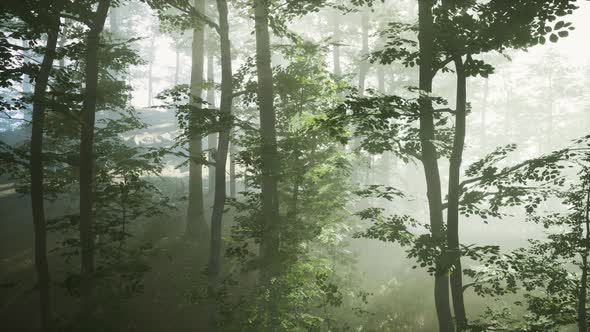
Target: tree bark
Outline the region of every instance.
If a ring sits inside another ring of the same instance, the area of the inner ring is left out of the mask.
[[[236,183],[236,171],[235,154],[237,153],[236,144],[232,141],[230,144],[229,158],[230,162],[230,197],[232,198],[236,198],[237,196]]]
[[[180,64],[180,47],[177,43],[175,46],[175,67],[174,84],[175,86],[179,84],[179,80]]]
[[[364,11],[361,15],[361,42],[362,46],[359,67],[358,92],[359,96],[363,96],[366,88],[366,77],[368,73],[369,69],[369,63],[363,58],[368,54],[369,50],[368,44],[369,30],[369,17]]]
[[[93,280],[95,260],[94,243],[94,217],[93,213],[94,201],[94,179],[95,167],[94,142],[95,116],[97,104],[99,69],[100,34],[103,30],[110,4],[110,0],[100,0],[87,36],[86,47],[85,90],[85,95],[81,117],[80,166],[80,173],[79,177],[80,187],[80,232],[81,254],[81,293],[83,301],[82,313],[86,315],[91,314],[92,299],[94,284]]]
[[[427,194],[429,207],[431,231],[435,245],[445,248],[445,239],[442,209],[441,184],[438,166],[438,158],[436,148],[433,142],[435,138],[435,131],[432,102],[428,94],[432,92],[434,50],[433,15],[432,10],[433,0],[419,0],[419,42],[420,62],[419,85],[422,94],[419,99],[420,109],[420,120],[419,133],[421,145],[421,159],[424,169],[427,187]],[[439,328],[439,332],[447,332],[454,331],[454,326],[452,318],[449,300],[449,278],[442,257],[436,257],[434,294]]]
[[[208,164],[208,195],[211,202],[214,200],[215,184],[215,166],[212,164],[215,163],[215,157],[218,137],[218,133],[209,133],[207,140],[209,166]],[[207,51],[207,80],[210,85],[207,91],[207,99],[208,107],[213,109],[216,107],[215,102],[215,89],[213,85],[214,83],[214,55],[213,44],[210,40]]]
[[[187,222],[185,234],[188,238],[196,239],[204,245],[207,240],[208,234],[208,228],[204,216],[203,187],[202,170],[203,166],[200,161],[203,155],[202,144],[202,134],[195,129],[202,117],[202,105],[200,101],[203,87],[204,55],[204,30],[202,26],[198,26],[193,29],[192,54],[191,85],[190,89],[191,97],[191,114],[189,118],[189,155],[190,159],[189,168],[189,187],[188,210]],[[205,8],[204,0],[194,0],[194,5],[195,9],[202,13]]]
[[[333,49],[333,74],[338,78],[340,78],[342,74],[341,68],[340,55],[340,45],[339,47],[340,39],[340,22],[339,17],[340,13],[336,10],[334,10],[332,15],[333,41],[334,44]]]
[[[211,222],[211,238],[210,255],[208,271],[209,313],[209,326],[212,331],[218,328],[217,318],[219,311],[216,297],[218,292],[219,283],[222,237],[222,222],[226,196],[226,167],[230,136],[231,124],[231,114],[233,95],[233,91],[231,49],[229,34],[228,9],[227,0],[217,0],[217,5],[219,16],[219,27],[221,58],[221,69],[222,73],[221,88],[220,113],[220,120],[222,123],[222,128],[219,133],[219,138],[216,156],[214,201]]]
[[[256,59],[258,82],[257,88],[258,104],[260,115],[260,132],[262,144],[262,218],[264,230],[261,246],[261,256],[265,267],[261,274],[263,285],[267,286],[272,278],[278,274],[278,256],[279,244],[278,240],[279,220],[278,184],[279,166],[277,153],[276,120],[273,97],[273,77],[271,61],[268,9],[268,0],[254,0],[255,20],[256,50]]]
[[[55,15],[51,20],[47,30],[47,42],[43,59],[36,77],[33,98],[31,142],[30,150],[31,202],[34,230],[34,243],[35,265],[39,292],[41,319],[41,331],[47,331],[51,330],[51,297],[50,278],[47,255],[47,234],[44,203],[44,192],[43,183],[44,179],[43,158],[42,152],[43,148],[43,137],[45,114],[46,110],[45,103],[46,91],[55,55],[60,25],[59,15]],[[43,8],[43,15],[50,16],[48,8]]]
[[[61,32],[59,39],[59,47],[61,48],[65,47],[65,44],[67,40],[67,29],[68,19],[65,19],[63,29]],[[61,69],[65,68],[65,57],[62,56],[59,60],[59,66]]]
[[[586,310],[586,306],[588,274],[588,254],[590,250],[590,183],[587,183],[587,187],[585,210],[585,246],[584,251],[582,254],[582,274],[580,282],[580,288],[578,296],[578,324],[579,332],[588,332],[588,323]]]
[[[22,78],[22,93],[27,94],[31,92],[31,86],[30,79],[29,75],[24,74]],[[22,40],[22,42],[21,46],[24,48],[28,48],[29,46],[28,41],[26,40]],[[23,60],[23,64],[26,64],[30,62],[28,58],[26,56]],[[24,53],[27,54],[27,50],[23,50]]]
[[[456,325],[458,331],[464,331],[467,325],[467,320],[464,302],[461,259],[459,236],[459,210],[460,188],[460,173],[465,142],[466,130],[466,75],[463,61],[460,56],[456,56],[454,60],[456,70],[457,84],[456,107],[454,139],[450,161],[449,172],[448,195],[447,220],[447,235],[450,260],[452,271],[450,277],[451,289]]]
[[[588,332],[588,325],[586,311],[587,282],[588,266],[587,261],[588,257],[585,252],[582,257],[582,275],[580,281],[580,288],[578,296],[578,332]]]
[[[153,68],[154,56],[151,57],[148,67],[148,104],[147,102],[148,107],[151,107],[153,102]],[[151,41],[151,52],[154,52],[155,44],[155,38],[156,37],[152,36]]]
[[[484,97],[481,113],[481,131],[480,129],[481,140],[483,147],[487,146],[487,114],[489,98],[489,78],[485,78],[484,89]]]

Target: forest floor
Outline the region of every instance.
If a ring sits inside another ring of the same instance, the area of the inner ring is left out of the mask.
[[[142,291],[127,299],[107,299],[103,307],[108,315],[108,322],[98,331],[193,331],[203,323],[207,312],[204,305],[197,302],[206,280],[203,271],[207,257],[199,254],[197,246],[182,238],[183,225],[168,223],[168,227],[156,227],[157,234],[150,235],[161,252],[149,259],[150,270],[144,275]],[[12,194],[0,198],[0,210],[3,214],[0,220],[0,320],[5,331],[37,331],[40,320],[32,246],[33,242],[33,230],[28,199]],[[68,293],[63,282],[74,263],[67,265],[57,253],[53,252],[49,255],[50,272],[52,277],[52,289],[54,316],[63,323],[72,317],[77,311],[79,300]],[[55,234],[48,239],[50,250],[56,247],[58,240]],[[49,214],[60,207],[50,205],[47,209]]]

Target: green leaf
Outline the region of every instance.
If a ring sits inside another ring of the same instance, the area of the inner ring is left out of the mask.
[[[556,43],[558,41],[559,37],[555,34],[554,33],[550,35],[550,41],[554,43]]]
[[[564,21],[561,21],[557,22],[554,29],[557,30],[558,30],[564,27],[565,23]]]
[[[538,40],[541,45],[544,45],[546,42],[546,38],[542,36],[538,38],[540,39]]]
[[[567,37],[569,34],[570,33],[566,30],[562,31],[559,31],[558,33],[559,37]]]

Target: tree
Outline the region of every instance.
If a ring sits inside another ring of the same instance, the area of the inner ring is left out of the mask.
[[[83,314],[91,314],[94,271],[94,221],[94,215],[93,211],[94,205],[94,180],[95,170],[94,163],[95,159],[94,154],[95,115],[98,96],[99,59],[100,37],[110,5],[110,0],[100,0],[96,11],[93,15],[90,22],[89,31],[86,38],[85,81],[85,97],[81,115],[80,165],[80,231],[82,280]]]
[[[59,1],[44,2],[40,4],[35,1],[29,1],[23,4],[7,4],[7,15],[13,15],[24,23],[28,33],[33,35],[35,39],[40,38],[43,33],[47,35],[46,43],[43,49],[44,53],[41,63],[33,76],[35,80],[32,102],[31,134],[28,169],[30,178],[30,191],[34,230],[34,253],[38,287],[41,318],[41,331],[49,331],[52,327],[52,316],[50,276],[47,254],[47,231],[44,200],[44,168],[43,157],[44,135],[46,111],[48,82],[53,70],[53,61],[57,59],[56,52],[60,27],[60,13],[63,3]],[[16,73],[26,71],[27,62],[24,62],[22,68],[17,68]],[[9,42],[3,45],[10,47]]]
[[[262,154],[262,184],[261,188],[262,202],[262,222],[264,229],[264,237],[261,243],[261,252],[265,266],[262,276],[262,283],[267,284],[278,273],[279,227],[280,219],[279,214],[278,181],[280,169],[277,151],[276,124],[276,116],[274,107],[273,78],[271,63],[269,26],[269,4],[267,0],[254,0],[256,43],[256,64],[258,80],[257,89],[258,106],[260,114],[260,131]]]
[[[433,3],[429,0],[419,1],[419,30],[418,34],[420,59],[419,84],[420,94],[419,102],[420,108],[420,126],[419,133],[421,148],[421,155],[420,159],[423,164],[427,187],[427,193],[430,215],[430,223],[433,241],[437,245],[441,245],[445,242],[444,227],[442,212],[442,205],[441,184],[438,163],[438,157],[435,145],[435,130],[432,101],[428,96],[432,91],[432,83],[434,76],[435,47],[434,40],[434,19],[432,11]],[[434,293],[440,332],[454,331],[452,316],[449,301],[449,278],[443,265],[442,257],[437,257],[435,265],[435,282]]]
[[[46,331],[50,330],[51,322],[51,309],[50,280],[47,256],[47,235],[44,203],[43,172],[43,137],[45,113],[45,94],[56,53],[56,49],[60,25],[59,11],[62,4],[57,3],[53,4],[54,8],[48,3],[44,3],[40,14],[47,22],[47,42],[42,63],[36,78],[33,98],[30,163],[31,175],[31,203],[35,233],[35,264],[37,271],[40,295],[41,317],[41,330]]]
[[[216,108],[215,99],[215,94],[216,90],[215,85],[215,66],[214,62],[215,54],[214,50],[215,46],[214,39],[211,35],[207,40],[208,44],[207,49],[207,84],[209,85],[207,91],[207,98],[208,107],[214,109]],[[214,174],[216,170],[214,165],[215,161],[216,147],[218,139],[218,133],[210,133],[207,138],[208,160],[208,193],[209,201],[213,203],[214,197],[215,178]]]
[[[208,269],[208,290],[210,299],[209,310],[209,327],[214,330],[218,327],[218,314],[217,295],[219,286],[222,237],[222,220],[225,207],[226,193],[226,168],[232,120],[231,116],[233,97],[233,75],[232,70],[231,47],[229,33],[228,8],[226,0],[217,0],[217,7],[219,15],[219,27],[218,31],[220,38],[221,62],[222,77],[221,86],[220,117],[219,115],[220,127],[218,145],[217,144],[215,163],[215,195],[211,220],[211,240],[210,255]]]
[[[202,145],[202,134],[197,129],[198,124],[202,116],[202,105],[201,98],[204,80],[204,28],[201,22],[195,21],[193,30],[192,53],[191,79],[190,83],[192,108],[189,123],[189,191],[186,235],[191,238],[196,238],[200,242],[204,242],[208,237],[208,229],[204,215],[204,203],[202,170],[203,166],[201,161],[203,152]],[[206,6],[204,0],[194,0],[194,10],[203,13]]]

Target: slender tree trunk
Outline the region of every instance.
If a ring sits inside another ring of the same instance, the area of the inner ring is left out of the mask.
[[[235,155],[237,152],[236,145],[233,141],[230,144],[230,152],[229,156],[230,164],[230,196],[231,198],[235,198],[237,197],[236,186],[236,170]]]
[[[189,134],[190,138],[189,145],[189,155],[191,159],[189,166],[189,187],[188,212],[186,229],[185,233],[187,237],[198,240],[204,245],[208,236],[208,228],[204,217],[203,186],[202,172],[203,166],[200,161],[203,157],[202,140],[202,134],[195,129],[202,117],[202,105],[200,101],[203,87],[204,55],[204,30],[201,25],[193,28],[192,55],[191,86],[191,99],[192,106],[191,110]],[[205,6],[204,0],[194,0],[194,6],[200,13],[204,12]]]
[[[541,148],[546,148],[553,149],[553,138],[554,118],[555,100],[554,96],[553,71],[554,70],[550,69],[548,80],[549,85],[548,92],[548,112],[547,127],[548,125],[547,132],[543,134],[546,136],[546,146]],[[540,148],[540,152],[544,151]]]
[[[218,133],[209,133],[207,140],[209,166],[208,164],[208,194],[210,202],[214,201],[215,181],[215,166],[214,166],[217,143]],[[213,43],[209,41],[209,46],[207,50],[207,79],[210,86],[207,91],[207,101],[209,108],[215,108],[215,88],[212,86],[214,82],[214,56]]]
[[[580,282],[580,288],[578,296],[578,324],[579,332],[588,332],[588,323],[586,311],[586,306],[588,274],[588,253],[590,249],[590,182],[588,185],[586,197],[585,214],[585,246],[584,251],[582,254],[582,274]]]
[[[44,205],[43,171],[43,156],[42,158],[44,122],[46,109],[45,104],[46,91],[55,55],[60,23],[59,16],[50,17],[51,22],[47,32],[47,42],[43,59],[36,77],[33,99],[30,164],[31,186],[31,201],[34,229],[34,242],[35,264],[40,299],[41,331],[49,331],[51,327],[51,299],[50,278],[47,255],[47,234]],[[49,16],[49,10],[43,8],[43,14]]]
[[[339,45],[341,36],[340,29],[340,21],[339,17],[340,13],[336,10],[334,10],[332,15],[333,35],[333,44],[334,42],[333,51],[333,62],[334,66],[333,71],[334,75],[339,78],[342,75],[340,57],[340,47]]]
[[[65,23],[62,29],[61,34],[59,38],[59,46],[60,48],[64,48],[67,40],[67,25],[69,20],[67,19],[65,19]],[[59,60],[59,66],[61,69],[65,68],[65,57],[61,57]]]
[[[485,78],[484,91],[484,97],[482,109],[481,114],[481,130],[480,132],[482,144],[485,147],[487,144],[487,114],[489,98],[489,78]]]
[[[149,63],[148,68],[148,107],[152,107],[153,97],[153,68],[154,56],[152,56],[152,58]],[[153,53],[154,49],[155,43],[154,37],[152,37],[151,42],[151,50]]]
[[[179,80],[180,64],[180,47],[179,45],[175,45],[175,69],[174,84],[175,86],[179,84]]]
[[[219,138],[216,157],[215,180],[215,195],[211,223],[211,245],[210,249],[208,286],[209,298],[209,326],[212,331],[217,330],[218,310],[217,297],[219,283],[222,237],[222,222],[226,196],[226,165],[229,145],[231,126],[231,114],[233,95],[231,48],[229,36],[228,8],[226,0],[217,0],[217,4],[219,16],[219,26],[221,57],[222,80],[221,85],[220,116],[223,126],[219,134]]]
[[[588,253],[582,253],[582,275],[580,281],[580,287],[578,297],[578,332],[588,332],[588,325],[586,311],[587,284],[588,265],[587,261],[588,257]]]
[[[361,16],[361,41],[362,45],[360,62],[359,67],[358,92],[359,96],[363,96],[366,88],[366,77],[368,73],[369,69],[369,63],[363,58],[368,54],[369,50],[368,46],[369,28],[369,18],[367,13],[363,12]]]
[[[273,98],[273,77],[271,61],[268,9],[268,0],[254,0],[255,20],[256,50],[256,60],[258,80],[258,105],[260,113],[260,132],[262,143],[262,216],[264,231],[261,246],[261,253],[265,268],[261,274],[263,285],[268,286],[271,279],[279,273],[278,251],[279,247],[279,221],[278,181],[279,171],[276,131],[276,117]],[[268,307],[272,309],[272,304]]]
[[[467,321],[464,302],[461,259],[459,236],[459,210],[460,188],[460,173],[466,133],[466,75],[462,57],[456,56],[454,60],[456,69],[457,85],[456,108],[454,139],[450,161],[449,172],[448,195],[447,220],[447,235],[450,259],[452,266],[452,272],[450,278],[452,296],[456,325],[458,331],[464,331],[467,325]]]
[[[419,133],[421,144],[421,159],[424,169],[427,187],[427,194],[429,207],[431,232],[435,244],[444,248],[445,237],[442,210],[441,184],[438,166],[438,155],[434,144],[435,136],[435,131],[432,102],[427,94],[432,93],[434,50],[433,12],[433,0],[419,0],[419,32],[420,60],[419,87],[421,91],[421,95],[419,99],[420,109],[420,124]],[[455,330],[452,318],[449,300],[449,278],[441,257],[436,257],[435,285],[434,290],[435,303],[440,332],[450,332]]]
[[[80,232],[81,254],[81,293],[83,301],[82,311],[84,315],[91,315],[92,298],[94,285],[93,279],[94,271],[94,240],[94,217],[93,213],[94,201],[94,175],[95,171],[94,139],[95,117],[97,102],[99,70],[100,35],[104,26],[111,0],[100,0],[91,26],[87,36],[86,48],[85,95],[81,117],[80,166],[79,180],[80,184]]]
[[[22,92],[26,94],[31,92],[31,86],[30,79],[29,75],[24,74],[22,78]],[[29,56],[28,52],[26,50],[24,51],[25,57],[23,60],[23,64],[26,64],[30,62],[27,56]],[[29,46],[28,41],[26,40],[22,40],[22,47],[24,48],[28,48]]]

